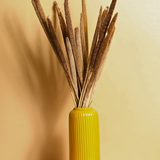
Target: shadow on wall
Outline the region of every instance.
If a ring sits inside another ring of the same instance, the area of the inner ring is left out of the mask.
[[[65,95],[70,95],[67,82],[63,71],[61,67],[46,38],[42,37],[41,32],[37,33],[35,40],[30,41],[26,35],[23,27],[19,20],[14,16],[10,18],[5,16],[4,20],[4,26],[8,34],[7,43],[11,43],[12,47],[13,55],[16,60],[19,69],[21,73],[21,78],[26,82],[24,82],[30,93],[32,97],[36,102],[40,104],[38,110],[40,110],[42,118],[44,124],[45,136],[43,144],[40,148],[39,151],[37,160],[66,160],[65,154],[63,154],[65,151],[63,139],[63,133],[59,135],[55,134],[54,128],[56,129],[58,121],[59,122],[62,110],[64,110],[65,104],[69,96]],[[34,159],[30,152],[29,159]],[[13,67],[12,70],[16,77],[16,72]],[[34,152],[35,148],[31,148],[32,152]],[[8,55],[8,62],[10,58]],[[32,45],[31,41],[34,42]],[[3,53],[7,56],[5,52]]]

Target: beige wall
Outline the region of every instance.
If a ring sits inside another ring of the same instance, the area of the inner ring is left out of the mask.
[[[62,71],[51,51],[46,38],[40,26],[32,6],[30,0],[16,0],[12,1],[0,0],[0,26],[1,24],[0,33],[0,160],[68,160],[68,113],[74,107],[70,96],[69,89]],[[101,79],[94,98],[93,107],[98,111],[100,119],[101,157],[102,160],[160,160],[160,56],[160,0],[145,0],[137,1],[129,0],[127,1],[118,1],[116,9],[119,13],[115,35]],[[89,24],[89,33],[90,43],[93,34],[100,4],[104,6],[111,4],[109,0],[87,0]],[[74,7],[81,5],[80,0],[70,0],[71,10],[73,14],[74,26],[78,26],[80,7]],[[51,15],[51,9],[52,1],[41,0],[43,6],[47,15]],[[63,0],[58,0],[59,6],[63,8]]]

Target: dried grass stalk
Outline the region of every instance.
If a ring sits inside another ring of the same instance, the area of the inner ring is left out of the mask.
[[[55,46],[56,46],[55,43],[54,43],[52,38],[50,34],[50,28],[49,30],[47,19],[43,10],[43,8],[42,8],[40,3],[39,0],[32,0],[32,3],[34,7],[38,17],[45,32],[53,48],[54,49],[57,56],[61,64],[62,62],[60,58],[60,55],[59,55]]]
[[[91,77],[91,75],[89,75],[87,79],[89,80],[86,80],[84,86],[83,84],[83,89],[81,93],[80,99],[78,104],[78,108],[86,108],[86,105],[82,105],[83,103],[84,97],[89,83],[89,81]]]
[[[94,35],[91,48],[89,57],[88,66],[88,70],[89,68],[89,64],[90,66],[92,56],[97,43],[97,40],[99,35],[101,23],[102,17],[102,5],[100,8],[98,19],[97,24]]]
[[[50,43],[52,43],[51,40],[49,33],[47,22],[45,14],[39,0],[32,0],[32,3],[36,13],[43,28],[45,33],[46,33],[47,38],[49,39]]]
[[[103,70],[107,55],[109,51],[112,39],[115,31],[115,26],[111,32],[111,36],[105,49],[104,53],[105,53],[103,57],[102,56],[102,61],[99,69],[96,76],[92,89],[90,96],[91,97],[87,99],[89,99],[89,106],[92,102],[93,96],[98,84],[102,71]],[[106,40],[107,42],[107,38],[106,36]]]
[[[84,22],[83,13],[81,13],[80,24],[80,33],[81,37],[82,51],[83,55],[84,69],[84,76],[86,74],[87,62],[88,57],[87,53],[86,42],[85,35],[84,26]]]
[[[56,9],[56,4],[58,4],[54,2],[53,5],[52,9],[53,13],[53,25],[56,33],[57,29],[57,22]]]
[[[109,9],[108,5],[104,10],[102,16],[102,22],[106,19]]]
[[[110,26],[109,25],[110,30],[108,30],[108,34],[107,35],[104,39],[102,43],[98,54],[96,58],[94,66],[92,75],[86,91],[85,96],[83,101],[83,105],[86,105],[87,100],[89,100],[89,93],[92,98],[93,93],[92,95],[92,93],[90,94],[91,89],[93,86],[93,91],[95,86],[93,85],[95,84],[97,79],[98,79],[99,81],[99,77],[97,78],[98,75],[98,71],[99,72],[102,65],[103,65],[102,61],[103,63],[104,56],[105,58],[109,50],[110,42],[111,38],[113,37],[112,34],[113,36],[114,27],[118,14],[117,12],[112,20]]]
[[[77,79],[77,77],[75,63],[72,51],[71,45],[68,37],[66,37],[66,48],[69,61],[69,64],[70,68],[73,81],[77,95],[78,95]]]
[[[78,89],[78,93],[79,97],[80,97],[82,89],[81,83],[79,79],[77,81]],[[79,103],[78,102],[78,104],[79,104]],[[78,106],[78,105],[77,104],[77,106]]]
[[[65,47],[67,47],[66,44],[66,37],[68,37],[68,32],[65,21],[61,12],[56,1],[55,2],[54,0],[53,5],[55,9],[56,12],[57,10],[57,13],[60,25],[63,37],[63,42],[64,40]],[[68,68],[70,68],[69,63],[69,59],[67,59],[68,64],[67,62]]]
[[[64,41],[65,44],[66,40],[66,37],[68,37],[68,32],[65,21],[61,12],[58,6],[57,2],[54,1],[53,5],[54,4],[53,6],[55,6],[58,16],[60,24],[63,37]]]
[[[67,67],[67,62],[66,61],[62,50],[57,37],[54,29],[52,25],[52,23],[49,18],[47,18],[48,26],[50,32],[50,36],[52,40],[53,48],[57,56],[58,57],[59,57],[60,62],[64,70],[67,74],[70,78],[70,73]]]
[[[100,34],[100,39],[99,37],[101,43],[103,39],[108,28],[110,21],[112,17],[113,13],[117,0],[112,0],[108,13],[105,19],[104,18],[104,22],[102,24],[102,32]]]
[[[75,37],[77,49],[78,59],[78,66],[77,64],[78,68],[78,72],[80,75],[79,74],[81,86],[83,86],[83,58],[82,49],[80,36],[80,32],[78,27],[76,28],[75,29]]]
[[[53,42],[53,48],[57,56],[58,58],[59,56],[59,60],[61,64],[61,65],[63,68],[66,74],[66,76],[69,82],[70,80],[71,82],[71,83],[73,86],[74,91],[76,91],[76,89],[74,85],[70,71],[67,66],[67,63],[62,50],[57,37],[53,27],[52,24],[52,23],[48,17],[47,20],[50,33],[51,38]]]
[[[93,67],[95,62],[95,60],[99,51],[101,44],[105,36],[105,34],[109,25],[113,12],[116,4],[117,0],[112,0],[112,2],[109,9],[107,16],[104,21],[104,23],[102,23],[101,32],[99,35],[99,39],[95,49],[93,53],[91,61],[90,68],[89,70],[92,72],[93,71]]]
[[[82,0],[82,10],[84,22],[84,26],[85,38],[86,45],[87,57],[88,57],[89,50],[88,37],[88,27],[87,14],[86,5],[86,1],[84,0]]]
[[[69,7],[68,0],[65,0],[64,4],[65,12],[66,21],[69,37],[71,43],[72,49],[72,51],[73,53],[76,66],[76,70],[78,73],[78,67],[79,69],[78,63],[79,65],[78,60],[78,58],[76,44],[75,40],[74,35],[72,24],[70,12]],[[81,74],[79,72],[78,74],[78,78],[76,79],[80,79],[79,75]]]
[[[108,34],[110,33],[111,34],[116,22],[118,15],[118,13],[116,13],[112,19],[112,20],[108,28]],[[108,36],[109,35],[107,35],[107,36]]]
[[[107,16],[109,9],[108,5],[104,10],[102,16],[101,22],[100,33],[102,32],[102,24],[104,24],[104,22]]]

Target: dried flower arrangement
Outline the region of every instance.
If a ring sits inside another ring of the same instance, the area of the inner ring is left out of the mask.
[[[64,41],[65,47],[67,53],[67,57],[66,59],[61,46],[58,40],[55,30],[55,19],[53,23],[48,17],[46,17],[42,7],[39,0],[31,0],[34,7],[38,17],[52,47],[60,63],[63,68],[69,84],[71,91],[72,96],[76,107],[81,108],[86,108],[90,106],[92,102],[93,95],[100,77],[111,43],[115,30],[115,24],[117,19],[118,13],[117,13],[112,17],[113,13],[117,0],[112,0],[110,7],[106,7],[102,12],[102,5],[100,8],[99,14],[95,31],[90,51],[89,53],[88,34],[87,13],[86,8],[86,4],[85,0],[82,0],[82,12],[80,18],[80,27],[77,27],[73,30],[72,22],[69,7],[68,0],[64,0],[65,20],[56,2],[53,3],[53,12],[57,13],[59,20]]]

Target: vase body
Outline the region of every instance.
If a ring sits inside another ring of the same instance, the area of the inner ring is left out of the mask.
[[[100,153],[99,134],[99,122],[98,113],[92,108],[75,108],[70,112],[69,117],[69,136],[70,156],[70,160],[100,160]]]

